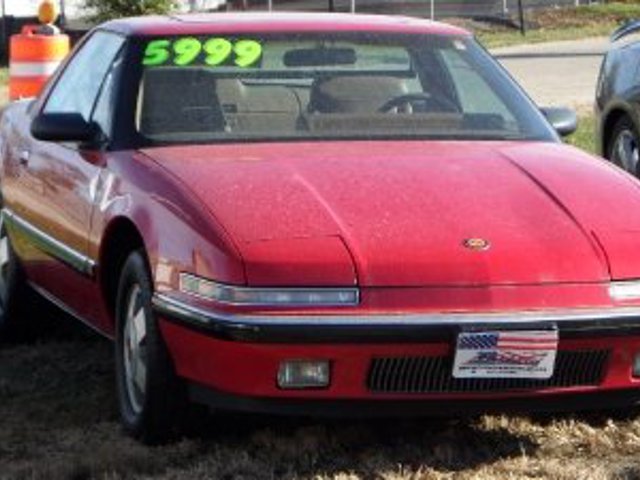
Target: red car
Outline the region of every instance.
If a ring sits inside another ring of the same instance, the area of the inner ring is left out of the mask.
[[[2,223],[0,239],[0,321],[8,331],[22,319],[14,314],[27,284],[114,341],[119,403],[125,428],[136,437],[153,442],[172,433],[188,399],[222,409],[329,415],[415,414],[516,408],[569,408],[636,403],[640,392],[640,183],[617,167],[561,143],[558,136],[575,130],[575,114],[561,109],[540,111],[465,30],[411,18],[321,14],[220,14],[129,19],[104,24],[90,33],[37,99],[16,102],[5,109],[0,124]]]

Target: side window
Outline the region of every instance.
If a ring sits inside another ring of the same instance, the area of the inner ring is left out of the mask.
[[[124,42],[123,38],[115,34],[99,31],[92,35],[75,55],[65,70],[52,91],[44,108],[44,113],[79,113],[88,121],[91,117],[99,93],[107,75],[114,61]]]
[[[115,103],[115,89],[122,65],[122,55],[118,55],[111,68],[108,72],[105,78],[94,110],[91,119],[97,123],[101,128],[102,132],[108,135],[112,132],[112,127],[113,111]]]
[[[480,76],[464,57],[460,51],[452,49],[441,50],[441,56],[449,71],[453,82],[456,88],[463,112],[466,114],[480,114],[499,113],[502,117],[503,121],[507,123],[515,123],[515,120],[505,106],[504,103],[491,88]]]

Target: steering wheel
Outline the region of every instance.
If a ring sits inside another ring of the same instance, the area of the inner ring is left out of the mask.
[[[443,96],[434,96],[428,93],[410,93],[399,95],[389,100],[379,107],[377,111],[380,113],[388,113],[397,108],[404,106],[408,106],[407,113],[413,112],[413,104],[422,104],[425,106],[419,110],[422,111],[426,111],[433,110],[449,112],[455,112],[459,111],[458,106],[451,100]],[[429,104],[433,104],[436,108],[429,108]]]

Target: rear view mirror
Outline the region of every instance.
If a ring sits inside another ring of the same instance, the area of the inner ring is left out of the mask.
[[[354,49],[350,48],[334,48],[318,47],[320,48],[301,49],[297,49],[286,52],[283,58],[283,62],[286,67],[314,67],[352,65],[356,64],[356,53]]]
[[[97,140],[100,134],[100,127],[94,122],[87,122],[79,113],[41,113],[32,121],[31,128],[31,135],[38,140],[56,142],[73,142],[88,143]]]
[[[565,137],[575,132],[578,124],[577,116],[574,110],[563,107],[547,107],[545,108],[541,108],[541,111],[555,130],[560,136]]]

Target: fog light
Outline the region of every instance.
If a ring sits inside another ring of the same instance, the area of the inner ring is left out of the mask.
[[[640,377],[640,352],[637,352],[634,357],[633,361],[632,370],[632,375],[635,377]]]
[[[329,386],[330,382],[330,364],[328,360],[317,360],[313,361],[297,360],[287,361],[280,364],[277,381],[280,388],[287,389],[320,388],[325,388]]]

